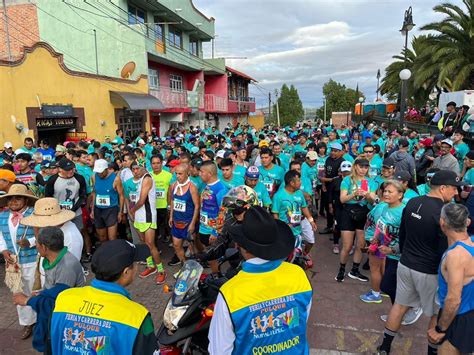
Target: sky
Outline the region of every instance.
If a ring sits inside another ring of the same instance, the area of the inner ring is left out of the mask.
[[[320,107],[323,103],[322,87],[330,78],[355,89],[357,85],[367,98],[367,102],[373,102],[376,97],[377,82],[376,75],[379,68],[383,77],[385,67],[392,62],[392,56],[400,53],[404,45],[404,38],[399,31],[402,26],[405,11],[409,6],[413,6],[413,20],[416,25],[409,38],[421,34],[420,27],[428,23],[440,20],[442,16],[432,11],[432,7],[444,1],[438,0],[317,0],[193,0],[194,5],[207,16],[215,18],[215,57],[240,57],[226,60],[227,64],[250,75],[258,81],[257,86],[251,85],[251,95],[257,99],[257,107],[268,106],[268,92],[280,88],[283,83],[292,84],[297,88],[304,107]],[[205,57],[210,57],[210,45],[206,44],[204,51]],[[449,0],[459,6],[462,0]]]

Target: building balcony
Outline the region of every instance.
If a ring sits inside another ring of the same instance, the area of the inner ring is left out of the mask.
[[[165,107],[165,110],[189,111],[190,112],[193,110],[204,110],[204,94],[194,91],[185,91],[187,90],[179,91],[173,90],[167,87],[160,87],[158,88],[149,88],[149,94],[155,97],[160,100]]]
[[[206,94],[205,97],[205,103],[204,110],[207,112],[227,112],[228,108],[228,101],[226,97],[224,96],[220,96],[212,94]]]
[[[256,111],[256,107],[255,98],[251,97],[239,97],[241,98],[231,96],[228,100],[228,112],[231,113],[245,113],[254,112]]]

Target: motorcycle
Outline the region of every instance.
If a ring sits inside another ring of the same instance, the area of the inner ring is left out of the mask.
[[[237,249],[228,249],[219,260],[219,268],[229,261],[230,267],[223,272],[223,276],[217,278],[203,273],[204,269],[196,260],[187,260],[180,271],[171,297],[166,306],[163,317],[163,322],[157,333],[157,338],[160,345],[160,355],[207,354],[209,325],[214,312],[214,307],[220,288],[228,279],[236,274],[240,267],[241,259]]]

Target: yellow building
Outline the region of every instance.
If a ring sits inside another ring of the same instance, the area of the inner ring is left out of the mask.
[[[22,58],[14,62],[0,61],[0,148],[6,140],[12,142],[14,148],[22,147],[25,136],[36,139],[49,138],[51,146],[64,141],[71,136],[94,138],[103,141],[105,136],[115,137],[115,130],[122,127],[125,136],[132,137],[142,130],[150,130],[150,124],[148,110],[163,108],[161,102],[148,94],[148,84],[147,77],[143,75],[135,81],[72,71],[63,64],[63,56],[46,43],[39,42],[30,48],[26,48]],[[81,134],[69,134],[72,132],[86,132]]]

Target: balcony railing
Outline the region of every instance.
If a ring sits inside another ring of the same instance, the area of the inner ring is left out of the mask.
[[[162,102],[166,109],[187,109],[191,108],[200,109],[204,109],[204,98],[202,93],[191,91],[180,91],[172,90],[167,87],[162,87],[158,88],[149,88],[149,94],[157,98]]]
[[[232,97],[229,97],[228,106],[228,112],[232,113],[249,112],[255,112],[256,108],[255,99],[250,97],[245,97],[237,98],[236,97],[234,101]]]
[[[206,94],[205,97],[205,106],[204,108],[206,112],[227,112],[228,108],[228,101],[226,97],[224,96],[220,96],[212,94]]]

